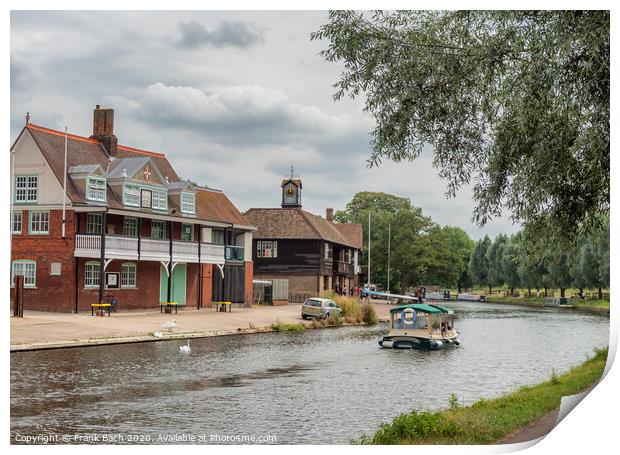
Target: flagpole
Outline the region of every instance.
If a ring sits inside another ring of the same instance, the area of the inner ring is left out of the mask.
[[[64,161],[63,184],[63,191],[62,214],[62,238],[65,239],[66,227],[66,187],[67,165],[67,160],[68,138],[68,129],[65,125],[65,131],[64,154]]]

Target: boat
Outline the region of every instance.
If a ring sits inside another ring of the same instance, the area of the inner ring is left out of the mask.
[[[484,295],[474,294],[462,293],[458,293],[456,299],[458,301],[469,301],[486,302],[486,296]]]
[[[427,303],[413,303],[390,308],[390,331],[378,341],[379,345],[384,348],[426,349],[435,350],[460,345],[459,333],[454,327],[454,314],[452,310],[441,306]]]

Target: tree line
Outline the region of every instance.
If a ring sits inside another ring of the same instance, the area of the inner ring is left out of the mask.
[[[488,287],[490,293],[494,287],[507,286],[513,294],[516,288],[526,288],[530,296],[532,289],[543,290],[546,297],[548,288],[559,288],[561,297],[565,297],[565,290],[570,287],[578,288],[581,295],[585,289],[598,289],[599,300],[603,298],[602,289],[609,287],[610,277],[610,262],[609,258],[610,246],[610,226],[607,218],[602,228],[587,235],[580,236],[572,247],[559,250],[550,246],[541,253],[538,249],[533,250],[522,232],[509,236],[500,233],[493,241],[487,236],[477,242],[470,257],[467,272],[472,284]]]
[[[371,214],[370,246],[371,256],[371,282],[382,284],[387,290],[389,262],[389,290],[396,293],[407,292],[412,287],[423,284],[452,288],[456,287],[458,292],[477,285],[490,289],[506,286],[513,292],[518,288],[527,289],[530,296],[532,289],[545,290],[545,296],[548,288],[559,288],[562,297],[567,288],[598,289],[602,299],[602,289],[609,287],[609,245],[610,227],[608,218],[588,234],[582,234],[571,248],[557,249],[551,238],[541,254],[540,246],[533,247],[522,231],[509,236],[501,233],[492,240],[488,235],[476,242],[462,229],[454,226],[441,226],[426,215],[407,198],[379,192],[358,192],[344,209],[336,212],[335,221],[346,223],[358,223],[363,226],[362,275],[367,275],[368,253],[368,215]],[[388,236],[391,254],[388,262]]]

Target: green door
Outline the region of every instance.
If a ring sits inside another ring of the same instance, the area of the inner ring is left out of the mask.
[[[175,302],[179,305],[185,305],[186,301],[186,264],[177,264],[173,270],[171,284],[172,285],[171,292],[171,301]],[[163,265],[160,268],[160,302],[167,302],[168,279],[167,272]]]

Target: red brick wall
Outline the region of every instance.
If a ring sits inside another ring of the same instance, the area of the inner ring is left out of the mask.
[[[24,288],[24,310],[43,310],[68,312],[73,310],[75,302],[74,284],[74,212],[67,210],[66,215],[66,238],[62,240],[62,210],[50,210],[50,230],[49,235],[28,235],[28,228],[29,212],[25,207],[22,213],[22,234],[12,235],[12,243],[11,260],[28,259],[36,261],[36,289]],[[54,261],[61,264],[61,276],[50,276],[51,265]],[[13,295],[13,290],[11,290],[10,297],[12,303]]]

